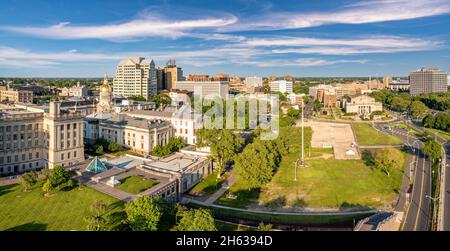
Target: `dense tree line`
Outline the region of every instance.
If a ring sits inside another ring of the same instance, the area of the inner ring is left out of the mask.
[[[438,113],[434,115],[430,114],[425,117],[422,121],[424,127],[431,128],[442,130],[448,132],[450,132],[450,115],[446,113]]]
[[[185,144],[182,137],[173,137],[175,138],[171,138],[168,143],[164,146],[157,145],[157,146],[153,148],[152,155],[159,157],[163,157],[180,150],[180,149],[184,148]]]
[[[281,139],[279,139],[272,141],[264,141],[257,139],[254,142],[246,146],[242,153],[236,158],[236,162],[234,166],[238,178],[248,189],[257,188],[269,182],[272,178],[282,158],[283,154],[287,154],[287,147]]]
[[[90,208],[90,214],[85,219],[86,223],[86,229],[92,231],[104,231],[108,230],[117,231],[159,231],[163,230],[182,231],[216,231],[215,221],[211,212],[206,209],[187,209],[179,204],[169,203],[158,197],[141,196],[132,201],[125,204],[125,210],[118,212],[110,212],[109,207],[102,201],[96,201]]]

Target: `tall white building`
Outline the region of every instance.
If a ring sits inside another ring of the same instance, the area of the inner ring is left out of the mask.
[[[113,82],[113,94],[117,95],[121,95],[125,97],[136,96],[142,96],[148,100],[157,92],[157,82],[155,64],[153,60],[145,60],[145,58],[139,57],[129,58],[121,62],[117,67],[116,76]]]
[[[293,93],[293,81],[279,80],[278,81],[274,81],[270,82],[270,87],[272,92],[291,93]]]
[[[261,87],[263,83],[263,81],[262,77],[252,76],[250,77],[246,77],[245,80],[245,86],[246,90],[248,93],[252,93],[255,91],[255,87]]]
[[[177,84],[177,89],[182,90],[193,92],[195,96],[196,94],[194,90],[197,88],[201,89],[202,93],[202,97],[209,95],[214,95],[219,96],[223,99],[226,99],[228,97],[229,89],[229,82],[227,81],[178,81]]]
[[[409,76],[410,84],[410,95],[418,95],[428,93],[432,93],[447,92],[447,80],[448,74],[438,69],[434,68],[421,68],[414,72],[411,72]]]

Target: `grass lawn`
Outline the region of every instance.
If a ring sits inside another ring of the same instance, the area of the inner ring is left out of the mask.
[[[448,141],[450,141],[450,133],[445,131],[439,130],[438,129],[426,128],[426,130],[428,130],[432,132],[436,133],[447,140]]]
[[[222,175],[221,179],[217,179],[217,172],[214,172],[205,178],[193,188],[191,189],[189,193],[193,195],[203,196],[206,195],[210,195],[217,191],[219,189],[220,189],[223,183],[229,175],[227,174]]]
[[[86,226],[85,217],[89,215],[89,207],[98,200],[102,200],[109,205],[113,212],[122,209],[123,203],[116,199],[92,189],[84,186],[76,187],[69,191],[61,191],[55,192],[51,197],[44,197],[41,187],[36,187],[30,192],[23,192],[23,188],[18,185],[0,186],[0,230],[28,230],[33,231],[56,230],[85,230]]]
[[[240,208],[261,207],[272,209],[282,207],[341,208],[382,208],[391,207],[398,197],[398,190],[401,184],[407,154],[395,148],[397,155],[396,163],[400,163],[401,168],[392,170],[389,177],[380,170],[375,168],[365,160],[339,160],[318,158],[307,160],[308,167],[304,169],[298,169],[297,176],[297,181],[294,181],[294,161],[300,157],[300,148],[297,142],[289,142],[290,148],[295,150],[284,156],[276,173],[270,182],[258,189],[247,190],[239,180],[230,188],[229,192],[225,194],[216,201],[217,204]],[[228,193],[236,195],[236,199],[227,198]],[[312,148],[313,152],[319,149]],[[325,153],[331,149],[323,150]]]
[[[367,146],[372,145],[390,145],[401,144],[403,143],[399,138],[386,134],[377,131],[369,125],[367,124],[352,124],[352,126],[355,132],[359,145]]]
[[[126,192],[134,194],[138,194],[154,186],[160,182],[150,179],[145,179],[139,176],[129,176],[119,181],[122,183],[115,187],[116,188]]]

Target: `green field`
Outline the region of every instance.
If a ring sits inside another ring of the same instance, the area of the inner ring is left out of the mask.
[[[222,175],[221,179],[217,179],[217,172],[214,172],[205,178],[203,180],[190,190],[190,194],[199,196],[210,195],[217,191],[217,190],[221,188],[222,185],[225,180],[229,175],[227,174]]]
[[[247,190],[239,180],[230,188],[229,192],[225,194],[216,201],[217,204],[240,208],[261,207],[268,209],[274,209],[282,207],[295,207],[300,208],[304,207],[319,208],[346,208],[359,209],[391,207],[398,197],[398,190],[401,184],[403,173],[403,168],[406,162],[406,153],[396,149],[392,148],[398,158],[394,161],[400,164],[401,168],[392,170],[389,177],[366,160],[340,160],[317,158],[306,160],[308,167],[297,171],[297,182],[295,178],[294,162],[300,157],[300,149],[298,141],[291,141],[299,136],[293,131],[288,143],[292,151],[283,157],[279,167],[271,181],[267,184],[258,189]],[[314,158],[319,153],[319,149],[312,148],[312,154]],[[323,154],[331,153],[331,149],[323,149]],[[235,199],[227,194],[237,195]]]
[[[76,187],[69,191],[62,191],[56,192],[49,197],[45,197],[43,192],[39,187],[35,187],[31,192],[23,192],[23,188],[18,185],[0,186],[0,230],[28,230],[33,231],[56,230],[85,230],[86,226],[85,217],[89,215],[89,207],[98,200],[102,200],[109,205],[112,212],[123,208],[123,203],[111,197],[84,186]]]
[[[401,144],[403,143],[399,138],[386,134],[377,131],[369,125],[367,124],[352,124],[359,145],[365,146],[376,145],[390,145]]]
[[[154,186],[159,183],[158,181],[150,179],[145,179],[139,176],[130,176],[120,180],[121,184],[117,185],[115,188],[119,189],[126,192],[134,194],[138,194]]]

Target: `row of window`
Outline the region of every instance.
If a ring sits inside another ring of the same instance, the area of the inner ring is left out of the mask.
[[[10,125],[4,126],[0,126],[0,133],[7,132],[11,132],[11,131],[15,132],[19,131],[19,129],[23,132],[27,130],[33,130],[33,124],[29,124],[27,125],[16,125],[12,126]],[[39,124],[38,123],[34,124],[34,130],[39,130]]]
[[[72,156],[71,153],[72,152],[68,152],[67,155],[67,160],[71,159],[71,155],[72,157],[73,155],[73,158],[77,158],[77,151],[74,151],[73,154]],[[59,159],[63,160],[65,159],[65,155],[63,152],[60,157],[62,157]]]
[[[13,156],[0,156],[0,164],[17,162],[22,161],[32,160],[33,159],[33,155],[30,151],[30,153],[28,153],[28,160],[27,158],[27,154],[24,153],[20,155],[17,154]],[[39,152],[36,152],[35,154],[35,158],[38,159],[39,157]],[[20,157],[22,158],[19,158]]]
[[[32,169],[33,167],[33,163],[29,163],[27,164],[22,164],[21,167],[19,165],[13,166],[4,167],[0,167],[0,173],[5,173],[22,172],[27,170],[28,169]],[[35,168],[38,168],[39,166],[39,162],[35,162]]]

